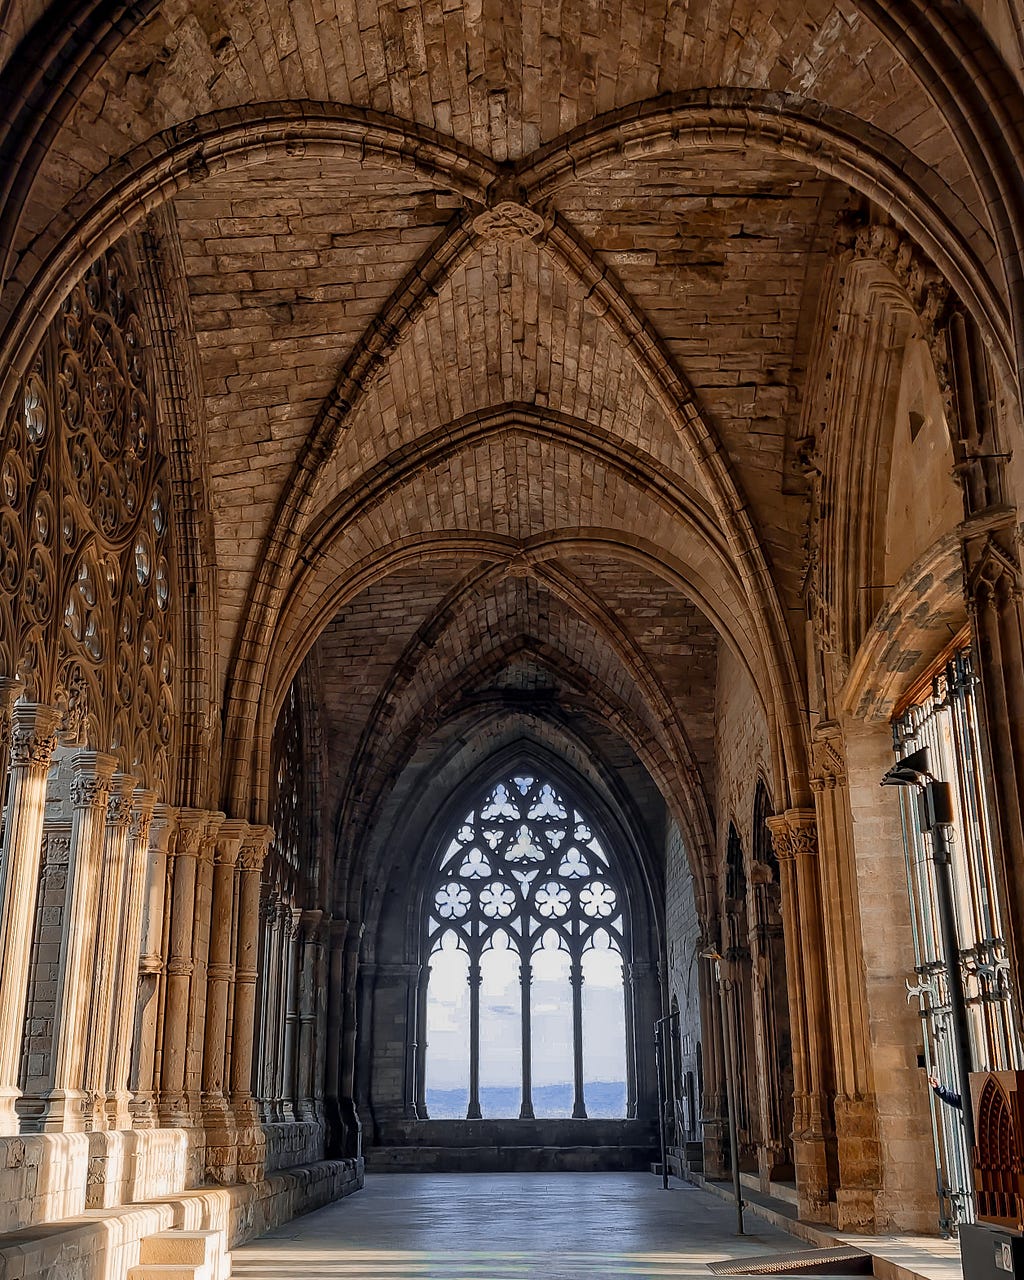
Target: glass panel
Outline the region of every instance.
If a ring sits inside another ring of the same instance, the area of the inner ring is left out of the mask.
[[[584,1091],[587,1114],[591,1118],[624,1118],[626,1114],[625,1018],[622,958],[611,946],[607,933],[602,929],[603,939],[595,935],[596,945],[585,952],[583,959],[583,985]]]
[[[533,957],[532,1013],[533,1071],[533,1101],[536,1118],[571,1117],[573,1106],[573,1040],[572,999],[570,983],[570,957],[566,950],[558,948],[558,937],[551,930]]]
[[[425,1075],[427,1111],[432,1119],[465,1119],[469,1094],[469,958],[466,951],[458,949],[456,936],[450,931],[443,935],[440,946],[430,958],[430,975],[428,983]]]
[[[493,936],[492,945],[481,957],[480,1023],[480,1093],[481,1111],[484,1118],[514,1118],[519,1117],[522,1097],[521,1006],[518,953],[510,948],[507,936],[501,931]]]

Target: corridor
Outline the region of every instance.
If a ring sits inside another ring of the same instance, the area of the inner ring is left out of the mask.
[[[300,1218],[233,1253],[234,1280],[413,1280],[603,1280],[614,1277],[655,1280],[708,1275],[707,1262],[807,1246],[756,1218],[748,1218],[749,1236],[736,1238],[732,1206],[691,1186],[677,1183],[666,1193],[651,1175],[597,1173],[530,1175],[405,1174],[369,1176],[364,1191]]]

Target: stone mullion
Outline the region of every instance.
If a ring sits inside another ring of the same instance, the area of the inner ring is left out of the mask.
[[[827,1018],[827,998],[824,958],[825,948],[817,862],[817,833],[814,810],[799,809],[768,820],[781,870],[784,924],[789,968],[788,976],[794,1059],[794,1158],[800,1214],[818,1222],[830,1220],[834,1178],[832,1149],[834,1145],[829,1099],[831,1079],[831,1041]]]
[[[228,1069],[228,1021],[229,989],[235,973],[234,943],[236,890],[236,864],[242,840],[248,829],[248,823],[238,820],[227,820],[220,825],[215,841],[214,854],[208,959],[205,1031],[201,1088],[204,1126],[222,1129],[226,1121]]]
[[[635,1013],[633,1006],[632,987],[628,975],[628,965],[624,960],[622,966],[623,983],[626,1063],[626,1119],[635,1119],[637,1114],[637,1075]]]
[[[470,957],[469,972],[470,998],[470,1029],[469,1096],[467,1110],[467,1120],[482,1119],[481,1113],[479,1087],[480,1061],[480,990],[482,979],[480,959],[476,954]]]
[[[811,780],[819,839],[818,863],[825,934],[830,942],[825,954],[828,977],[832,1034],[843,1050],[834,1057],[835,1119],[839,1181],[836,1191],[837,1227],[846,1230],[873,1230],[876,1224],[875,1200],[882,1183],[881,1153],[869,1051],[870,1037],[852,823],[847,779],[843,770],[837,733],[815,743],[815,757],[821,768]]]
[[[159,1109],[161,1124],[182,1127],[190,1122],[186,1089],[186,1065],[189,1012],[189,995],[193,972],[193,933],[198,856],[207,814],[203,811],[182,809],[179,813],[172,863],[169,944],[165,983]]]
[[[48,770],[56,739],[59,712],[41,704],[18,704],[11,713],[9,782],[0,874],[0,1136],[18,1133],[19,1123],[14,1104],[19,1096],[18,1077],[27,998],[33,922],[35,917]]]
[[[570,964],[570,981],[572,996],[574,1087],[573,1118],[587,1118],[584,1085],[583,1036],[582,998],[583,974],[581,961],[574,958]]]
[[[417,990],[416,1018],[415,1071],[415,1114],[418,1119],[428,1119],[426,1096],[426,1061],[430,966],[429,962],[422,965]]]
[[[132,1115],[129,1079],[138,1005],[139,971],[142,948],[144,893],[147,869],[149,833],[156,797],[155,792],[137,788],[133,794],[128,833],[125,893],[120,925],[118,972],[115,977],[108,1106],[113,1108],[114,1128],[126,1129],[132,1126]]]
[[[521,1019],[521,1069],[522,1091],[520,1119],[535,1119],[532,1090],[532,958],[529,953],[524,951],[520,957]]]
[[[112,779],[102,839],[101,877],[91,1004],[85,1062],[85,1087],[92,1095],[92,1127],[96,1129],[116,1127],[116,1106],[109,1095],[112,1042],[115,1032],[115,990],[118,976],[121,917],[126,895],[127,853],[134,779],[129,775],[115,774]]]
[[[67,871],[68,881],[53,1018],[51,1072],[37,1098],[31,1099],[31,1111],[24,1111],[23,1128],[30,1131],[72,1131],[84,1129],[91,1120],[84,1086],[84,1059],[86,1040],[80,1030],[87,1022],[93,982],[103,829],[112,775],[116,766],[115,757],[95,752],[78,752],[71,759],[72,824]]]
[[[344,919],[334,919],[329,922],[327,957],[327,996],[324,1033],[325,1051],[325,1066],[323,1080],[325,1107],[332,1152],[344,1143],[342,1134],[344,1123],[341,1113],[341,1100],[343,1071],[342,1062],[346,1013],[345,1002],[345,952],[349,922]]]
[[[271,966],[273,943],[273,932],[277,909],[276,891],[261,881],[258,918],[257,997],[256,1025],[258,1030],[258,1045],[255,1051],[254,1082],[253,1088],[256,1109],[261,1121],[266,1122],[266,1097],[268,1089],[270,1044],[269,1046]]]
[[[263,1082],[263,1112],[266,1123],[280,1120],[279,1104],[280,1100],[279,1077],[282,1032],[281,1003],[282,979],[281,974],[284,962],[284,914],[289,908],[279,892],[272,896],[273,913],[270,919],[268,958],[266,969],[266,1029],[264,1041],[265,1078]]]
[[[168,848],[176,829],[177,809],[157,804],[150,824],[146,891],[139,970],[137,1057],[133,1073],[135,1126],[142,1128],[156,1127],[157,1120],[158,1073],[159,1069],[158,1048],[166,957],[165,945],[169,935]]]
[[[313,1082],[315,1066],[316,1014],[316,981],[319,933],[323,912],[318,910],[302,912],[300,920],[300,962],[298,968],[298,1027],[295,1092],[296,1119],[307,1121],[315,1117],[313,1102]]]

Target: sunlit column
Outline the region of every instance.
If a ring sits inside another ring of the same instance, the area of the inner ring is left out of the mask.
[[[181,1127],[190,1121],[185,1085],[190,986],[193,972],[193,935],[197,862],[207,814],[203,811],[184,809],[179,812],[178,824],[173,851],[169,943],[165,988],[165,1012],[163,1026],[159,1113],[162,1124]]]
[[[235,957],[233,953],[236,863],[243,838],[248,830],[247,822],[233,819],[224,821],[217,832],[214,855],[209,950],[208,955],[205,1039],[203,1044],[202,1105],[204,1120],[212,1124],[222,1123],[226,1108],[228,1008],[229,985],[235,974]]]
[[[469,1098],[467,1112],[467,1119],[482,1119],[479,1091],[480,1067],[480,991],[482,979],[480,957],[475,955],[470,958],[469,971],[470,1001],[470,1037]]]
[[[233,1010],[231,1072],[231,1094],[236,1123],[252,1123],[255,1119],[252,1090],[253,1086],[253,1057],[255,1029],[257,966],[259,943],[261,874],[272,831],[266,826],[249,829],[242,842],[238,858],[238,922],[235,964],[235,994]]]
[[[570,965],[570,979],[572,994],[574,1090],[573,1118],[587,1118],[584,1089],[582,993],[583,975],[581,960],[573,959]]]
[[[521,1018],[522,1097],[520,1115],[520,1119],[535,1119],[532,1096],[532,958],[527,954],[520,956]]]
[[[83,1086],[85,1039],[80,1029],[87,1024],[95,950],[103,826],[116,758],[102,753],[82,751],[71,758],[72,825],[67,868],[67,903],[56,982],[52,1037],[52,1074],[33,1098],[22,1101],[22,1128],[27,1131],[74,1131],[86,1128],[86,1094]]]
[[[126,880],[120,932],[118,971],[115,975],[110,1072],[108,1083],[108,1102],[117,1129],[128,1129],[132,1124],[129,1076],[136,1018],[143,921],[144,893],[147,871],[149,832],[156,796],[152,791],[137,788],[133,794],[128,831]]]
[[[0,882],[0,1136],[19,1132],[14,1102],[20,1096],[17,1084],[27,996],[32,928],[35,914],[48,769],[55,746],[59,712],[40,704],[18,704],[12,711],[9,781]]]
[[[168,850],[176,829],[178,809],[159,804],[155,808],[150,827],[146,889],[139,974],[137,1057],[133,1073],[135,1126],[142,1128],[155,1127],[158,1121],[156,1107],[159,1063],[157,1054],[162,1013],[162,1000],[165,971],[164,938],[169,929],[167,884],[168,874]]]
[[[109,1078],[113,1037],[115,1033],[115,994],[120,955],[121,916],[125,901],[128,836],[135,779],[127,774],[115,773],[112,779],[102,840],[102,874],[98,908],[96,953],[85,1063],[85,1084],[92,1097],[92,1126],[95,1130],[116,1127],[116,1105],[110,1097]]]
[[[260,1118],[265,1124],[273,1119],[273,1100],[276,1076],[276,1048],[275,1025],[278,964],[277,948],[279,931],[280,894],[275,886],[262,885],[261,889],[260,916],[259,997],[257,1099]]]

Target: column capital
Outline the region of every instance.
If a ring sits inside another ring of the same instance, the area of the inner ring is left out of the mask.
[[[106,816],[106,822],[108,826],[128,828],[132,818],[133,795],[136,779],[131,775],[123,773],[115,773],[111,780]]]
[[[169,853],[176,858],[198,858],[200,846],[204,834],[208,811],[183,807],[178,810],[176,824],[175,839]]]
[[[117,762],[114,756],[104,753],[92,751],[78,751],[71,757],[72,777],[70,790],[72,805],[76,808],[97,808],[106,809],[111,782]]]
[[[155,804],[149,829],[149,844],[152,851],[167,855],[173,834],[177,829],[178,811],[176,807],[163,804]]]
[[[48,766],[53,752],[57,744],[57,730],[62,716],[56,708],[41,703],[15,703],[11,712],[11,736],[10,761],[13,766]]]
[[[150,827],[153,819],[157,796],[156,792],[147,788],[136,787],[132,794],[132,805],[130,817],[129,834],[133,840],[148,843]]]
[[[263,867],[273,835],[273,828],[265,825],[248,824],[248,829],[242,838],[239,855],[239,863],[243,870],[259,870]]]
[[[767,818],[766,823],[771,833],[776,855],[780,862],[804,856],[816,856],[818,852],[818,833],[815,809],[790,809],[781,814]]]
[[[226,818],[221,822],[217,832],[214,859],[216,865],[235,865],[239,857],[239,853],[248,830],[248,823],[243,820]]]
[[[16,677],[0,677],[0,714],[9,713],[16,700],[25,687],[23,681]]]

